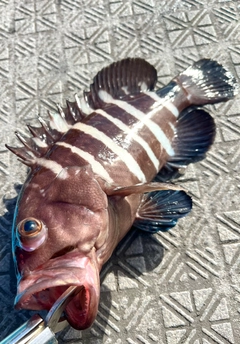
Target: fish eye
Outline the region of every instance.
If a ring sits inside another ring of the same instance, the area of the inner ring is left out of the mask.
[[[26,237],[34,237],[39,234],[39,233],[42,229],[42,222],[34,218],[28,218],[24,220],[20,222],[20,223],[18,226],[18,230],[20,235]]]
[[[17,229],[17,235],[19,242],[20,247],[24,250],[28,252],[31,252],[39,248],[45,241],[47,237],[47,227],[39,220],[35,218],[30,217],[23,220],[18,224]]]

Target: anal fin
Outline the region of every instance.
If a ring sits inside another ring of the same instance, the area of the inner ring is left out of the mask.
[[[188,164],[199,161],[205,158],[206,153],[209,149],[213,142],[215,137],[216,129],[214,121],[210,114],[203,109],[190,107],[180,113],[176,126],[176,133],[172,145],[175,152],[175,155],[171,157],[156,177],[154,181],[160,182],[164,182],[180,175],[179,170],[185,168]]]
[[[192,206],[192,202],[191,197],[187,195],[184,191],[166,190],[162,191],[152,192],[145,195],[139,208],[137,214],[135,221],[133,225],[134,226],[140,229],[148,232],[155,233],[159,231],[166,231],[170,229],[176,225],[178,219],[183,217],[187,215],[191,210]]]

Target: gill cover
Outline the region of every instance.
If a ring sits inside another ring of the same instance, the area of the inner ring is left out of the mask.
[[[64,168],[58,175],[54,176],[48,171],[42,171],[32,172],[29,177],[20,193],[15,211],[13,227],[13,254],[15,259],[16,246],[27,252],[32,252],[40,248],[47,240],[49,231],[51,231],[51,226],[49,229],[49,222],[41,215],[49,212],[52,205],[56,205],[63,213],[66,206],[77,205],[81,206],[93,212],[107,208],[107,198],[105,194],[102,190],[94,175],[90,165],[87,165],[82,167],[72,166]]]
[[[46,194],[49,201],[56,202],[62,202],[72,204],[76,204],[83,205],[92,211],[96,211],[100,209],[107,209],[107,199],[105,194],[101,188],[98,182],[95,178],[94,174],[90,165],[86,165],[81,167],[76,166],[72,166],[64,168],[52,182],[46,190]]]

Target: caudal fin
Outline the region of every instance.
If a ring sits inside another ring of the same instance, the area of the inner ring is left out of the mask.
[[[233,98],[238,92],[238,85],[236,80],[232,74],[221,65],[217,62],[209,59],[201,59],[188,68],[183,72],[176,78],[177,83],[181,85],[187,93],[189,101],[194,105],[198,105],[221,102],[226,101]]]

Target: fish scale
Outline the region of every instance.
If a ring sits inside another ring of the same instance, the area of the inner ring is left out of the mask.
[[[24,146],[19,148],[6,146],[30,168],[30,172],[19,195],[15,211],[13,227],[13,254],[18,280],[18,286],[15,307],[19,309],[50,309],[57,300],[72,286],[79,286],[80,290],[66,306],[65,314],[70,325],[77,329],[87,329],[93,322],[97,313],[100,294],[99,274],[104,263],[110,258],[113,251],[120,241],[133,226],[151,233],[168,230],[175,226],[178,220],[188,214],[192,207],[192,199],[181,186],[167,183],[189,164],[203,159],[214,140],[216,130],[214,120],[205,110],[195,106],[226,101],[236,95],[238,88],[235,78],[223,67],[215,61],[204,59],[198,61],[181,73],[161,90],[154,90],[157,78],[156,69],[147,62],[139,58],[133,59],[129,58],[114,63],[100,71],[94,79],[89,92],[84,92],[82,99],[76,96],[75,102],[67,102],[67,108],[58,107],[58,112],[50,115],[47,123],[39,116],[40,128],[28,126],[32,138],[25,138],[17,132],[17,137]]]
[[[115,182],[121,185],[137,182],[144,182],[151,180],[156,170],[152,167],[153,163],[147,154],[144,147],[143,150],[136,141],[142,140],[146,145],[149,140],[146,136],[152,137],[155,136],[155,140],[151,139],[151,148],[149,144],[149,149],[158,160],[158,168],[157,172],[166,161],[166,155],[165,150],[172,155],[174,154],[170,142],[174,134],[173,129],[169,130],[167,123],[171,121],[172,125],[176,120],[175,116],[170,114],[164,109],[164,113],[159,117],[159,113],[163,108],[161,103],[159,107],[152,107],[156,102],[147,94],[142,93],[135,101],[130,98],[129,101],[123,99],[115,101],[113,99],[110,108],[114,104],[115,112],[111,114],[112,121],[111,122],[105,117],[100,117],[98,113],[93,111],[92,115],[85,118],[84,122],[79,122],[73,125],[64,136],[63,141],[68,145],[78,148],[84,152],[88,151],[107,171],[111,176],[116,168],[114,162],[115,160],[118,168],[126,170],[126,176],[121,176],[123,180],[116,180],[116,172],[115,175]],[[129,143],[129,133],[120,128],[116,125],[115,118],[123,125],[128,126],[131,132],[136,136],[137,140],[131,138]],[[49,153],[49,159],[59,162],[63,160],[64,152]],[[108,114],[109,106],[104,106],[102,111]],[[131,172],[133,176],[129,182],[126,178]],[[164,130],[169,134],[167,136],[161,128],[161,126],[165,122]],[[98,173],[99,165],[95,168],[93,164],[94,173]],[[145,104],[144,109],[145,113],[139,109],[141,109],[144,101]],[[145,114],[151,112],[153,114],[147,118]],[[79,153],[80,159],[84,157],[79,151]],[[157,117],[155,121],[152,119],[155,115]],[[123,120],[122,112],[126,115]],[[73,130],[79,131],[73,134]],[[82,165],[79,159],[78,165]],[[66,163],[61,166],[66,167]],[[120,136],[120,140],[116,139]],[[130,172],[129,167],[132,168]],[[132,123],[130,127],[129,123]]]

